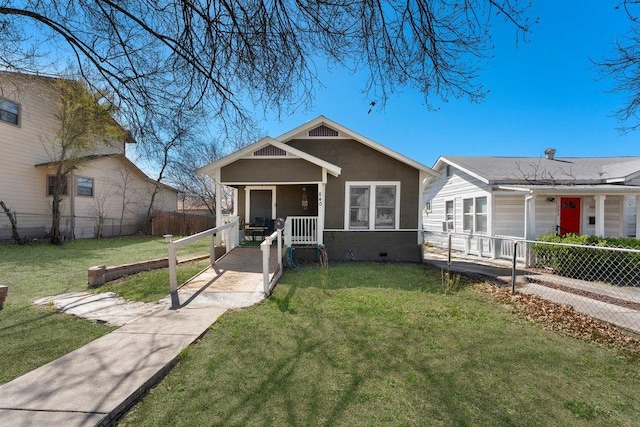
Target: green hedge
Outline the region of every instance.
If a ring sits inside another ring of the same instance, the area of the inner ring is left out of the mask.
[[[624,286],[640,286],[640,253],[623,252],[591,248],[573,247],[536,243],[533,248],[537,266],[552,269],[556,274],[577,279],[600,282],[604,282]],[[629,238],[615,238],[573,234],[561,236],[554,233],[542,235],[538,238],[539,242],[559,243],[601,247],[609,247],[635,249],[640,250],[640,240]]]

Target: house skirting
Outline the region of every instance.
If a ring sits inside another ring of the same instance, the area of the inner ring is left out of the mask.
[[[363,232],[337,231],[326,231],[323,235],[329,261],[360,261],[417,262],[421,262],[421,254],[420,247],[416,242],[416,231]],[[295,254],[297,258],[304,260],[318,260],[316,248],[302,248],[296,248]]]

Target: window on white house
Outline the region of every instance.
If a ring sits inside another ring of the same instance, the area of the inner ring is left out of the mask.
[[[449,201],[445,201],[445,221],[446,223],[444,228],[447,230],[453,230],[454,228],[454,200],[447,200]]]
[[[486,233],[488,230],[488,212],[487,197],[470,198],[463,200],[463,230],[474,233]]]
[[[382,182],[380,183],[347,183],[347,201],[348,217],[345,219],[349,229],[358,230],[387,229],[396,229],[399,225],[399,182]]]
[[[52,175],[48,175],[47,178],[47,196],[53,196],[55,187],[57,181],[57,177]],[[62,182],[62,187],[60,192],[60,196],[61,195],[67,196],[67,180],[65,177]]]
[[[93,193],[94,185],[94,180],[91,178],[77,177],[76,186],[76,194],[79,196],[86,196],[91,197],[95,194]]]
[[[4,99],[0,99],[0,121],[2,121],[16,125],[18,125],[19,121],[19,105],[11,101]]]
[[[488,232],[488,212],[487,197],[480,197],[475,199],[475,232],[484,233]]]

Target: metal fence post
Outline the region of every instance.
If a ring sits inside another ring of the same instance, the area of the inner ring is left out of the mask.
[[[517,250],[517,248],[518,242],[514,240],[513,249],[513,254],[512,271],[512,275],[511,280],[512,284],[511,291],[512,294],[515,294],[516,273]]]
[[[452,250],[452,236],[450,233],[448,236],[448,255],[447,262],[448,266],[451,266]]]

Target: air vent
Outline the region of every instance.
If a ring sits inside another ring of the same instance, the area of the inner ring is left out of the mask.
[[[258,150],[253,153],[253,156],[286,156],[288,153],[284,150],[280,148],[276,147],[272,145],[268,145]]]
[[[336,137],[340,134],[335,130],[328,127],[324,125],[321,125],[309,131],[308,135],[311,137]]]

